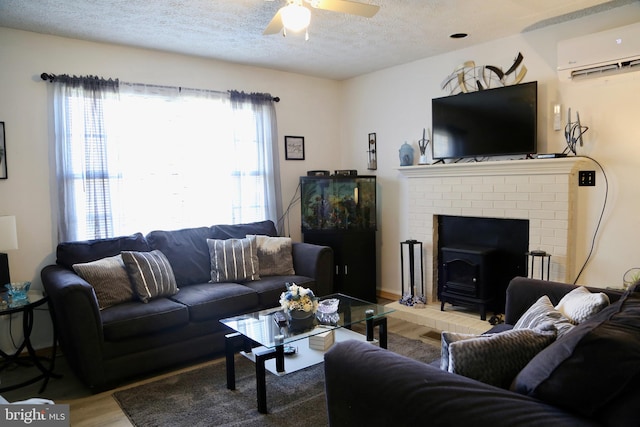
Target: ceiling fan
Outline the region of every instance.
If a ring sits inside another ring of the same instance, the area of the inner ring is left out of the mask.
[[[287,5],[279,9],[264,31],[263,35],[269,35],[278,33],[282,30],[286,37],[286,30],[297,32],[304,30],[306,31],[310,23],[311,11],[305,4],[309,5],[313,8],[355,15],[369,18],[374,16],[378,11],[380,7],[376,5],[371,5],[353,1],[343,0],[287,0]],[[308,31],[305,36],[308,40]]]

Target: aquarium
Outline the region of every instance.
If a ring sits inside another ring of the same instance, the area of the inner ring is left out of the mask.
[[[317,177],[308,176],[300,178],[301,196],[301,214],[302,232],[314,230],[376,230],[376,176],[331,176]]]

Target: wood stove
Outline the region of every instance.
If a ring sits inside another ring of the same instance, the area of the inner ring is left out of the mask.
[[[455,305],[465,305],[479,307],[481,320],[486,320],[487,307],[495,297],[495,288],[493,284],[496,279],[497,266],[496,261],[498,251],[494,248],[466,246],[441,247],[441,271],[439,287],[439,298],[441,302],[441,310],[444,311],[445,302]]]

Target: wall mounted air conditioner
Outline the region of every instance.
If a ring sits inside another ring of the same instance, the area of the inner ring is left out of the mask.
[[[557,48],[557,67],[559,78],[563,81],[597,77],[631,71],[640,71],[640,22],[630,25],[566,40],[559,42]]]

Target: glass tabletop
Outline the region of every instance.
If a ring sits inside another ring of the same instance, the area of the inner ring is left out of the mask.
[[[263,346],[271,348],[281,344],[285,344],[299,340],[337,328],[348,327],[354,324],[366,321],[370,317],[374,319],[387,315],[395,310],[386,306],[368,302],[339,293],[329,295],[319,298],[319,301],[334,298],[339,300],[337,315],[326,321],[321,321],[315,315],[312,328],[299,332],[290,329],[288,325],[279,326],[274,317],[274,313],[283,311],[281,307],[272,308],[223,319],[220,322]]]
[[[31,290],[26,293],[26,298],[16,299],[12,297],[8,291],[0,292],[0,314],[4,315],[21,311],[30,306],[34,307],[44,303],[45,296],[42,291],[36,290]]]

